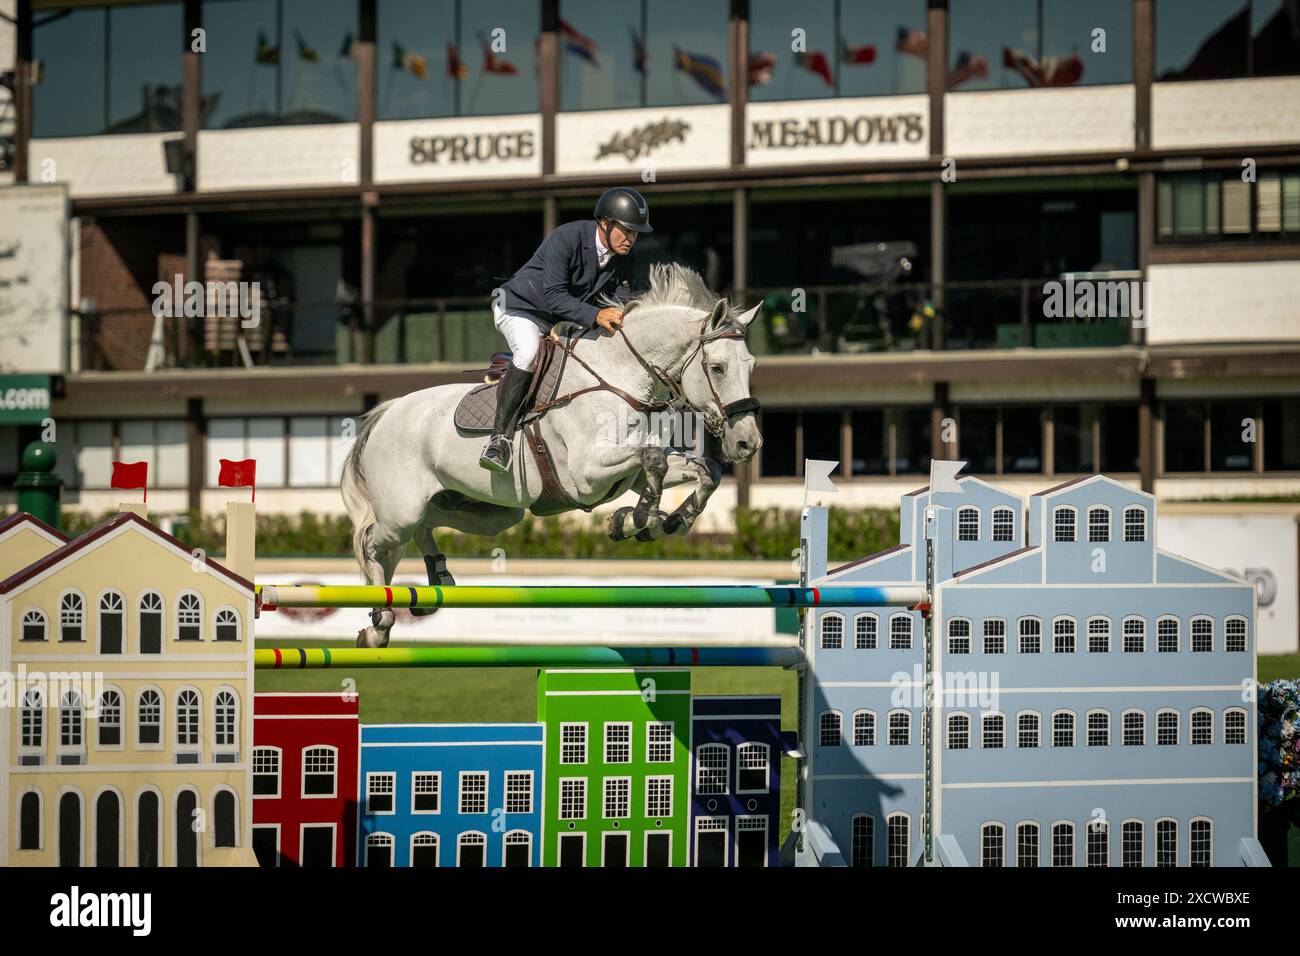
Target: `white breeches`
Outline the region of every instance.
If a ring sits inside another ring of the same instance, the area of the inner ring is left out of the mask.
[[[536,321],[526,314],[511,312],[494,305],[493,309],[495,326],[505,338],[512,354],[511,364],[522,370],[532,370],[539,349],[540,339],[544,333]]]

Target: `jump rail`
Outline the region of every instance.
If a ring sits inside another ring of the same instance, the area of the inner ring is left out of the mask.
[[[536,608],[740,608],[898,606],[923,607],[929,599],[924,589],[915,587],[815,587],[728,585],[698,586],[352,586],[264,585],[258,588],[258,609],[271,611],[282,607],[373,608],[402,607],[413,609],[531,607]]]
[[[804,661],[799,647],[682,648],[541,646],[537,647],[420,647],[358,648],[260,648],[253,650],[256,669],[311,669],[344,668],[531,666],[543,667],[594,666],[796,666]]]

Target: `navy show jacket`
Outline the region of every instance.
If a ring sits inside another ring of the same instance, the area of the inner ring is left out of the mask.
[[[605,267],[599,269],[596,245],[597,221],[581,220],[561,225],[543,240],[531,258],[503,286],[505,296],[503,305],[507,311],[528,313],[546,325],[565,320],[572,321],[587,329],[594,329],[596,317],[601,308],[598,301],[602,293],[622,302],[628,301],[633,274],[634,254],[611,256]]]

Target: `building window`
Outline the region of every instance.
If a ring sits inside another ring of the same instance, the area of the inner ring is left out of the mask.
[[[280,792],[280,778],[281,756],[279,749],[271,747],[258,747],[253,749],[252,765],[254,797],[263,796],[278,796]]]
[[[585,764],[587,760],[587,723],[561,723],[561,741],[560,764]]]
[[[1055,509],[1053,514],[1054,542],[1074,542],[1076,538],[1077,512],[1072,506],[1060,506]]]
[[[1157,712],[1156,718],[1157,722],[1157,737],[1156,742],[1158,746],[1173,746],[1179,743],[1179,714],[1172,710],[1162,710]]]
[[[890,649],[911,649],[912,645],[913,627],[912,618],[906,614],[897,614],[890,619]]]
[[[1026,654],[1036,654],[1041,652],[1041,621],[1036,618],[1021,618],[1018,623],[1018,643],[1019,653]]]
[[[668,817],[672,815],[673,777],[646,777],[646,816],[652,818]]]
[[[107,591],[101,595],[99,602],[99,648],[101,654],[121,654],[124,650],[125,603],[121,594],[115,591]]]
[[[988,654],[1003,654],[1006,650],[1006,620],[989,618],[984,620],[982,624],[983,634],[983,653]]]
[[[868,711],[861,711],[853,714],[853,746],[874,746],[876,725],[875,714]]]
[[[604,745],[604,763],[609,764],[622,764],[631,762],[631,747],[632,725],[629,721],[628,722],[606,723],[604,727],[605,736]]]
[[[729,793],[729,749],[725,744],[710,744],[699,745],[696,752],[696,790],[699,795],[720,795]]]
[[[1052,825],[1052,867],[1071,867],[1075,866],[1074,847],[1074,825],[1070,823],[1057,823]]]
[[[1169,653],[1178,652],[1180,647],[1179,622],[1177,618],[1163,617],[1157,620],[1157,652],[1162,653]]]
[[[1122,746],[1145,746],[1145,714],[1141,711],[1127,711],[1122,714]]]
[[[1212,866],[1213,822],[1207,819],[1201,818],[1190,821],[1190,853],[1189,866],[1194,867],[1208,867]]]
[[[1071,618],[1058,618],[1053,623],[1054,653],[1074,653],[1076,649],[1076,622]]]
[[[177,616],[178,639],[184,641],[201,641],[202,604],[201,598],[193,592],[185,592],[178,597]]]
[[[958,541],[978,541],[980,537],[980,514],[978,509],[969,506],[960,508],[958,512]]]
[[[63,595],[60,600],[60,642],[81,642],[84,638],[84,598],[79,593],[70,592]]]
[[[1037,868],[1039,864],[1039,826],[1034,823],[1022,823],[1017,826],[1017,867]]]
[[[488,772],[473,771],[459,773],[459,789],[458,810],[459,814],[483,814],[488,812]]]
[[[98,747],[118,747],[122,742],[121,732],[122,724],[122,697],[116,690],[105,690],[100,696],[97,721],[98,737]]]
[[[1128,653],[1141,653],[1145,651],[1146,624],[1144,619],[1138,618],[1127,618],[1122,622],[1123,640],[1123,652]]]
[[[898,813],[890,815],[887,819],[887,867],[904,867],[908,865],[910,853],[910,818],[905,814]]]
[[[1075,718],[1073,714],[1068,712],[1058,712],[1053,715],[1052,721],[1053,731],[1053,747],[1074,747]]]
[[[1000,714],[985,714],[982,718],[982,747],[989,749],[999,749],[1005,747],[1005,716]]]
[[[139,610],[139,632],[140,654],[160,654],[162,647],[164,606],[162,597],[157,592],[149,591],[141,595]]]
[[[1231,617],[1225,620],[1225,652],[1245,652],[1247,648],[1247,623],[1245,617]]]
[[[1094,820],[1085,825],[1085,867],[1105,867],[1109,865],[1109,828],[1107,822],[1100,820]]]
[[[1087,745],[1091,747],[1096,746],[1110,746],[1110,723],[1109,714],[1104,711],[1092,711],[1087,714]]]
[[[1107,618],[1092,618],[1087,621],[1088,637],[1088,647],[1089,653],[1106,653],[1110,652],[1111,632],[1111,621]]]
[[[1213,651],[1213,619],[1206,617],[1196,617],[1191,620],[1191,652],[1201,653]]]
[[[432,868],[439,866],[439,838],[437,834],[429,832],[421,832],[412,835],[411,842],[411,866],[417,868]],[[507,842],[511,836],[507,833]]]
[[[159,745],[162,741],[162,696],[157,690],[147,689],[140,693],[137,706],[138,714],[138,741],[140,746]]]
[[[200,743],[200,704],[197,692],[190,690],[183,690],[177,700],[177,746],[183,748],[197,748]]]
[[[337,772],[337,753],[333,747],[323,746],[304,748],[303,757],[303,796],[334,796],[337,792],[336,782]]]
[[[1005,831],[1003,825],[996,823],[984,824],[981,830],[981,867],[1004,867]]]
[[[21,720],[21,734],[20,747],[25,750],[38,750],[44,747],[44,698],[41,689],[32,687],[24,693]]]
[[[892,711],[888,716],[889,736],[888,742],[890,746],[905,746],[910,745],[911,716],[909,711]]]
[[[1040,720],[1038,714],[1028,712],[1018,715],[1017,745],[1022,748],[1038,748],[1040,744]]]
[[[45,614],[41,611],[36,609],[29,609],[24,612],[22,620],[22,641],[46,641],[47,625]]]
[[[855,619],[855,649],[876,649],[878,645],[878,636],[879,622],[877,616],[873,614],[860,614]]]
[[[1190,732],[1191,736],[1190,743],[1194,745],[1213,745],[1213,713],[1209,710],[1201,709],[1192,711],[1190,718]]]
[[[60,702],[60,749],[77,750],[83,747],[84,715],[83,703],[80,693],[74,689],[69,689],[63,695]]]
[[[766,792],[769,788],[769,748],[766,744],[751,742],[737,745],[737,764],[738,772],[737,793],[755,793]]]
[[[965,714],[952,714],[948,717],[947,740],[948,749],[970,749],[970,717]]]
[[[214,743],[216,747],[225,748],[236,747],[238,742],[238,729],[236,700],[233,693],[224,690],[218,692],[215,698],[214,711]]]
[[[647,725],[647,762],[671,762],[673,758],[673,722],[652,722]]]
[[[1157,180],[1157,239],[1164,244],[1185,241],[1199,242],[1272,241],[1300,235],[1300,168],[1275,166],[1259,169],[1252,183],[1238,176],[1212,171],[1161,175]]]
[[[858,813],[853,816],[851,826],[851,867],[874,867],[874,817],[864,813]]]
[[[1144,836],[1144,827],[1142,821],[1130,820],[1124,822],[1121,829],[1122,851],[1121,866],[1126,867],[1142,867],[1144,858],[1143,848]]]
[[[585,778],[560,779],[560,820],[577,820],[586,818],[586,786],[587,782]]]
[[[1124,539],[1126,543],[1142,542],[1146,541],[1146,510],[1140,507],[1135,506],[1124,509]]]
[[[1178,826],[1177,821],[1169,819],[1156,820],[1156,867],[1177,867],[1177,859]]]
[[[379,833],[372,833],[366,837],[365,866],[370,867],[392,867],[394,840],[391,834]]]
[[[239,616],[233,609],[223,608],[217,612],[215,620],[215,640],[221,641],[235,642],[239,640]]]
[[[603,817],[607,819],[625,819],[630,817],[630,790],[631,782],[629,777],[609,777],[604,779],[603,810]]]
[[[1224,713],[1224,744],[1247,744],[1247,712],[1240,709],[1230,709]]]
[[[1014,513],[1011,508],[1001,506],[993,508],[992,519],[992,539],[996,542],[1009,542],[1014,541]]]
[[[416,813],[440,813],[441,779],[441,773],[436,771],[414,773],[412,777],[412,811]]]
[[[821,628],[821,648],[826,649],[843,649],[844,629],[844,619],[842,615],[831,613],[822,615]]]
[[[841,738],[841,715],[834,711],[826,711],[821,714],[819,722],[819,745],[823,747],[839,746]]]
[[[961,619],[954,619],[949,622],[948,654],[969,654],[971,650],[971,625],[969,621]]]
[[[1093,543],[1102,543],[1110,541],[1110,510],[1103,507],[1093,507],[1088,510],[1088,542]]]

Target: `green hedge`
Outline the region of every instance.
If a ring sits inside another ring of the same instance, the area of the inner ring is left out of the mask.
[[[756,559],[793,560],[799,537],[799,512],[791,509],[736,509],[734,534],[708,534],[700,531],[651,543],[632,541],[612,542],[607,535],[603,516],[577,515],[542,518],[526,517],[520,524],[493,538],[470,536],[444,530],[438,536],[439,544],[448,555],[464,557],[490,557],[495,548],[503,548],[507,554],[532,558],[593,558]],[[258,555],[264,557],[350,557],[352,526],[348,517],[303,512],[295,516],[262,514],[257,517]],[[832,562],[853,560],[893,546],[898,543],[898,518],[893,509],[831,509],[829,552]],[[178,519],[175,534],[190,548],[201,548],[213,556],[224,553],[225,516],[192,514]],[[111,512],[96,517],[77,512],[63,512],[63,529],[75,536],[112,516]],[[408,554],[419,554],[411,544]]]

